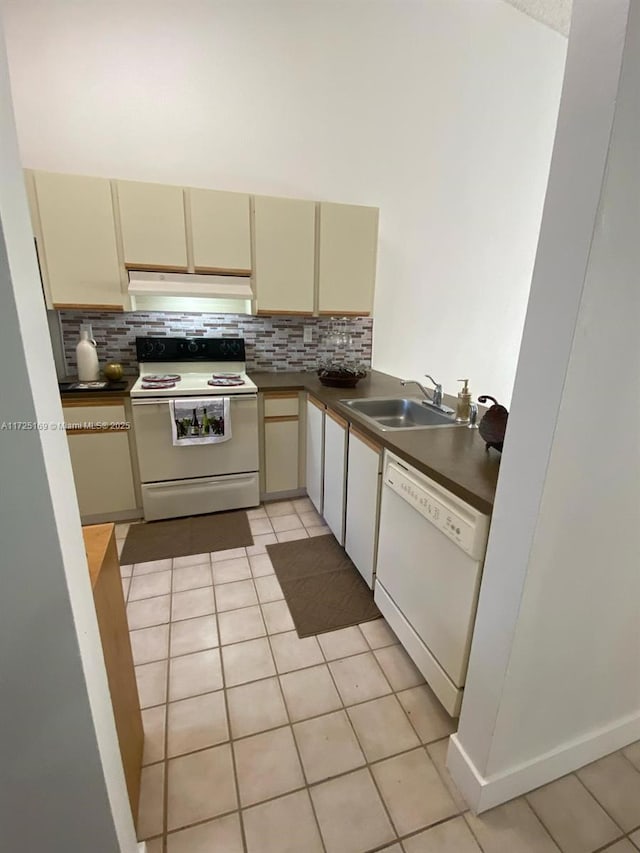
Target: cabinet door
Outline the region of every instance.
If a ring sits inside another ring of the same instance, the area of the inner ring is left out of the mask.
[[[381,448],[351,429],[349,437],[346,512],[345,550],[369,586],[373,588],[376,554],[382,463],[382,453]]]
[[[208,272],[231,273],[251,275],[250,203],[248,195],[237,193],[198,189],[188,190],[191,215],[191,228],[193,247],[193,257],[196,272]]]
[[[325,421],[324,487],[324,518],[340,544],[344,545],[346,472],[347,422],[327,411]]]
[[[294,490],[298,488],[298,436],[299,422],[297,417],[291,419],[265,421],[265,486],[268,493]]]
[[[306,411],[306,487],[308,496],[318,512],[322,515],[323,511],[324,422],[324,407],[308,397]]]
[[[312,314],[314,307],[315,245],[315,202],[267,197],[255,197],[255,279],[257,291],[258,313]]]
[[[297,393],[278,392],[264,395],[264,424],[265,492],[271,493],[295,490],[299,488],[299,397]]]
[[[181,187],[157,184],[126,181],[116,181],[125,265],[133,269],[160,269],[178,271],[186,271],[188,267],[184,208],[184,192]]]
[[[110,182],[101,178],[39,172],[34,172],[34,181],[37,210],[41,235],[40,256],[41,270],[47,279],[53,307],[100,307],[122,310],[125,296],[122,291],[116,240],[116,232]]]
[[[72,466],[81,518],[85,519],[95,516],[110,516],[136,508],[136,502],[128,433],[122,430],[112,431],[105,426],[103,431],[90,429],[82,425],[102,423],[106,424],[124,422],[126,418],[124,405],[106,405],[102,406],[64,406],[65,424],[78,426],[67,431]]]
[[[378,218],[379,212],[377,208],[331,203],[320,203],[319,249],[319,281],[318,306],[320,314],[370,314],[373,308],[377,253]]]

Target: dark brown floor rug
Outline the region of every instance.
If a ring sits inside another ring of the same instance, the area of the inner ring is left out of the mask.
[[[137,524],[132,524],[127,535],[120,559],[121,565],[126,565],[182,556],[249,546],[253,544],[248,518],[245,511],[233,511]]]
[[[345,552],[331,534],[317,537],[274,544],[266,546],[295,625],[299,637],[307,637],[379,618],[381,614],[373,600],[373,594]]]

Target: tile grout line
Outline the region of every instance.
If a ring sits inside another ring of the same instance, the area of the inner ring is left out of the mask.
[[[557,849],[558,853],[562,853],[562,848],[561,850],[560,844],[555,838],[540,816],[537,813],[531,804],[530,804],[526,795],[522,795],[522,800],[528,807],[531,811],[534,816],[538,821],[542,827],[544,832],[550,839]]]
[[[235,645],[239,645],[244,642],[250,642],[254,639],[262,639],[266,635],[262,635],[257,637],[236,641],[232,643],[228,643],[209,646],[193,651],[186,652],[176,655],[170,655],[170,659],[184,657],[207,650]],[[362,655],[382,649],[389,648],[398,643],[393,643],[387,646],[382,646],[375,650],[370,648],[363,652],[359,652],[353,655],[346,655],[342,657],[324,660],[328,664],[348,659],[348,658]],[[163,627],[170,624],[167,622],[129,630],[130,634],[146,630],[150,628]],[[187,622],[216,615],[213,611],[212,613],[204,614],[186,619],[176,620],[174,621],[181,623]],[[288,633],[292,633],[296,631],[295,626],[292,628],[287,628],[284,630],[269,632],[269,636],[276,636]],[[421,686],[427,682],[423,682],[417,685],[392,692],[399,693]],[[320,664],[312,664],[289,671],[294,672],[311,668]],[[147,663],[159,662],[165,658],[159,658],[135,665],[141,666]],[[273,604],[286,600],[282,599],[276,599],[276,600],[265,602],[265,604]],[[263,605],[250,605],[250,607],[260,606],[262,611]],[[229,613],[234,611],[223,611],[223,613]],[[236,610],[243,609],[249,608],[236,608]],[[264,680],[260,678],[253,681]],[[352,704],[362,704],[359,702]],[[241,682],[244,683],[252,683],[250,682]],[[216,692],[214,691],[205,691],[208,692]]]
[[[414,688],[414,687],[421,686],[422,683],[426,684],[426,681],[422,682],[421,684],[399,690],[395,690],[391,684],[383,668],[376,657],[375,652],[383,648],[389,648],[394,645],[398,645],[400,643],[393,643],[388,646],[382,646],[375,649],[371,647],[366,637],[359,627],[361,623],[356,626],[359,630],[369,648],[370,653],[373,655],[375,660],[391,689],[391,693],[397,700],[403,714],[409,724],[411,729],[415,734],[417,738],[419,745],[426,749],[427,745],[429,745],[437,741],[432,741],[425,743],[413,723],[410,717],[399,698],[398,699],[398,694]],[[353,703],[352,707],[356,705],[365,704],[366,701],[372,701],[370,700],[365,700],[365,702],[357,703]],[[428,754],[429,759],[432,761],[437,772],[437,767]],[[330,662],[327,658],[327,666]],[[336,660],[345,660],[340,658]],[[324,650],[322,650],[323,654],[324,656]],[[439,773],[437,774],[442,778]],[[376,697],[379,698],[384,698],[382,697]],[[330,666],[329,668],[331,673]],[[443,738],[437,739],[439,740]]]
[[[365,762],[365,766],[379,798],[390,825],[395,835],[395,841],[399,841],[399,834],[386,802],[380,790],[364,749],[355,729],[341,693],[323,649],[320,643],[318,643],[326,665],[335,688],[343,704],[344,709],[343,711],[363,757]],[[393,689],[380,665],[374,657],[385,681],[391,690],[391,694],[383,694],[386,695],[395,695]],[[368,641],[357,625],[359,632],[363,637],[367,645],[369,645]],[[369,653],[374,654],[371,648]],[[370,699],[365,701],[374,701]]]
[[[462,816],[466,827],[469,832],[482,852],[485,853],[484,847],[481,844],[479,839],[473,830],[466,816],[468,812],[464,812]]]
[[[325,665],[329,671],[330,677],[335,687],[342,706],[339,710],[345,711],[357,742],[366,761],[366,756],[349,715],[348,709],[383,697],[374,697],[374,700],[369,699],[346,706],[341,696],[334,679],[329,664],[335,662],[367,653],[368,652],[359,652],[354,655],[347,655],[342,657],[330,659],[325,652],[320,643],[318,643],[323,660],[321,665]],[[446,788],[446,784],[441,772],[431,757],[428,752],[428,747],[443,740],[448,740],[449,735],[442,737],[423,743],[422,739],[419,735],[411,719],[400,702],[404,717],[409,721],[411,728],[417,736],[420,747],[413,747],[402,752],[388,756],[371,763],[367,761],[364,766],[370,769],[371,764],[376,764],[394,757],[413,751],[418,748],[424,749],[435,768],[438,776]],[[238,738],[233,738],[231,734],[231,726],[227,700],[227,689],[223,673],[223,687],[227,717],[227,724],[229,732],[229,745],[232,753],[234,764],[234,772],[236,788],[236,793],[238,801],[238,812],[242,812],[242,807],[240,803],[237,774],[235,767],[235,757],[233,747],[234,742],[275,730],[283,726],[278,726]],[[320,665],[316,663],[308,666],[299,668],[285,673],[278,673],[276,667],[276,675],[280,694],[283,700],[289,726],[291,730],[296,750],[305,781],[306,775],[299,751],[293,728],[294,724],[291,719],[290,713],[285,699],[283,693],[281,680],[282,676],[302,671],[313,668]],[[427,827],[422,827],[412,833],[401,836],[396,832],[398,840],[391,843],[397,843],[401,845],[401,841],[412,837],[442,823],[456,819],[461,816],[465,819],[465,824],[476,841],[480,850],[483,850],[482,846],[476,837],[469,823],[465,818],[467,811],[458,811],[456,815],[446,818],[441,821],[437,821]],[[324,783],[364,768],[356,768],[337,775],[320,780],[312,785],[307,782],[305,786],[251,805],[249,808],[276,800],[282,797],[304,790],[309,793],[311,788]],[[231,609],[223,612],[232,612],[236,610],[242,610],[251,607],[259,606],[262,621],[265,628],[267,627],[263,608],[265,604],[275,603],[279,601],[284,601],[286,605],[286,599],[276,599],[272,601],[261,601],[258,597],[258,605],[253,604]],[[553,845],[558,845],[555,839],[529,799],[526,793],[523,798],[552,841]],[[594,853],[598,853],[607,849],[612,844],[616,844],[621,840],[626,838],[632,844],[630,836],[638,829],[632,829],[627,833],[620,829],[622,835],[610,841],[605,845],[597,849]],[[588,794],[594,798],[594,799],[612,821],[615,826],[619,828],[617,823],[600,801],[586,786],[579,777],[576,772],[567,775],[574,775]],[[170,593],[170,609],[169,632],[169,649],[167,657],[167,668],[169,669],[172,657],[170,653],[170,641],[173,619],[171,619],[172,610],[173,588],[173,568],[172,571],[172,581]],[[165,754],[164,763],[168,765],[168,750],[167,746],[168,734],[168,706],[170,703],[167,695],[167,700],[165,704]],[[272,660],[274,657],[271,642],[271,637],[286,633],[291,633],[292,629],[288,629],[284,631],[271,631],[267,630],[266,637],[271,652]],[[229,583],[235,583],[245,580],[251,580],[253,587],[257,595],[257,590],[255,582],[256,578],[253,574],[250,559],[249,561],[251,577],[237,581],[227,581],[223,584],[212,584],[213,587],[218,586],[223,586]],[[216,624],[218,627],[218,648],[221,660],[221,668],[224,672],[222,664],[222,651],[223,647],[219,631],[218,612],[216,607],[213,615],[216,620]],[[376,648],[372,647],[366,637],[360,629],[360,624],[353,626],[358,628],[360,633],[364,638],[365,643],[368,647],[367,651],[373,653],[380,668],[382,668],[375,655]],[[303,718],[303,719],[296,722],[299,723],[329,715],[337,711],[332,711]],[[128,578],[127,596],[125,598],[125,603],[128,603],[130,590],[134,575],[134,564],[131,575]],[[391,687],[391,693],[384,696],[392,695],[396,697],[400,693],[412,688],[411,687],[400,690],[396,690]],[[165,769],[164,785],[165,791],[165,802],[167,797],[168,779],[167,767]],[[265,681],[274,676],[266,676],[268,677],[247,682],[243,682],[238,686]],[[380,793],[375,782],[375,778],[371,772],[371,775],[386,812],[388,812],[384,799]],[[240,640],[234,643],[225,644],[225,646],[238,645],[258,638],[250,638],[247,640]],[[637,773],[638,770],[621,749],[616,752],[620,752]],[[313,805],[313,801],[310,797],[314,816],[317,825],[319,830],[318,819]],[[246,851],[246,840],[244,836],[244,829],[242,819],[240,821],[243,832],[243,841]],[[377,648],[389,648],[397,643],[390,643]],[[133,629],[133,631],[142,630],[149,627],[161,627],[162,623],[158,626],[145,626],[145,628]],[[192,825],[198,825],[212,820],[212,818],[207,818],[206,820]],[[234,811],[216,816],[219,817],[237,813]],[[213,566],[213,561],[210,554],[210,561],[209,566],[212,572]],[[274,572],[267,575],[261,575],[257,577],[268,577],[276,574]],[[176,620],[179,621],[189,621],[198,617],[189,617],[185,620]],[[166,845],[166,828],[165,833],[162,837]],[[169,686],[169,678],[167,674],[167,694]],[[194,752],[182,754],[189,755],[202,750],[194,750]],[[384,844],[382,848],[372,848],[372,851],[384,849]],[[383,669],[382,670],[385,680],[389,681]],[[391,821],[391,826],[395,828],[392,820],[390,814],[388,814]],[[194,587],[191,589],[199,589],[208,587]],[[146,599],[133,599],[135,601],[148,600]],[[165,803],[165,823],[166,821],[166,801]],[[207,693],[213,693],[218,691],[207,691]],[[187,655],[178,655],[174,657],[181,657]],[[320,835],[324,846],[321,830]],[[189,827],[180,827],[181,830]],[[161,596],[148,596],[151,598]],[[193,654],[196,652],[191,652],[187,654]],[[149,664],[155,661],[148,661]],[[153,836],[154,839],[160,836]],[[154,766],[150,764],[145,766]]]
[[[620,841],[625,839],[629,839],[631,844],[630,835],[634,833],[637,829],[633,829],[628,832],[624,830],[610,813],[605,806],[591,790],[587,786],[579,776],[579,770],[583,768],[578,769],[548,783],[549,785],[568,777],[573,776],[587,793],[596,803],[619,831],[621,835],[609,841],[602,846],[597,848],[593,853],[599,853],[608,849],[611,845],[616,844]],[[558,846],[560,846],[551,832],[547,827],[542,817],[535,808],[534,804],[529,800],[529,795],[538,789],[533,790],[521,795],[527,803],[543,826],[552,837]],[[628,761],[637,773],[637,769],[624,753],[624,747],[610,754],[620,753]]]
[[[302,668],[267,676],[238,684],[231,685],[225,689],[233,689],[268,681],[274,678],[280,679],[285,676],[291,675],[325,665],[323,662]],[[449,738],[450,734],[442,737],[438,737],[428,741],[423,741],[417,733],[418,746],[413,746],[399,752],[371,762],[372,764],[376,764],[385,759],[396,755],[400,755],[422,747],[426,748]],[[338,697],[341,703],[341,707],[335,710],[347,710],[351,708],[356,708],[374,701],[392,696],[397,697],[398,694],[392,690],[390,693],[386,693],[371,699],[367,699],[345,705],[343,700],[338,690]],[[230,738],[231,741],[239,741],[255,735],[273,731],[283,726],[277,725],[245,735]],[[168,704],[172,704],[187,699],[220,692],[223,688],[216,690],[206,690],[201,693],[195,693],[189,696],[174,700],[169,700]],[[292,725],[320,718],[336,711],[326,711],[320,713],[307,716],[293,722]],[[156,705],[148,706],[144,709],[161,707],[163,703],[159,703]],[[204,649],[201,651],[209,651],[216,650],[217,646],[209,649]],[[202,751],[202,749],[193,750],[186,754]],[[255,638],[256,639],[268,639],[268,636]],[[406,717],[406,712],[400,703],[401,707]],[[346,660],[347,658],[337,659],[337,661]],[[193,652],[192,654],[199,654],[199,652]],[[189,655],[177,656],[184,657]]]
[[[232,765],[234,789],[235,790],[237,811],[243,849],[247,853],[248,849],[244,824],[242,817],[238,772],[236,758],[232,740],[231,715],[230,716],[224,661],[222,651],[221,638],[217,607],[217,601],[214,590],[214,614],[219,645],[219,654],[223,696],[229,740],[229,749]],[[212,583],[214,579],[213,568],[213,559],[211,559],[211,567]]]
[[[290,712],[287,703],[282,686],[281,679],[271,641],[271,634],[268,632],[267,640],[276,672],[276,679],[279,693],[282,700],[288,722],[291,735],[303,778],[306,784],[304,789],[307,793],[308,801],[310,805],[321,846],[324,853],[328,853],[313,799],[310,792],[307,777],[298,744],[296,739]]]
[[[438,820],[431,824],[427,827],[423,827],[404,834],[400,838],[401,843],[412,839],[421,834],[434,828],[456,820],[463,819],[465,825],[479,849],[481,853],[485,853],[485,849],[480,843],[471,829],[465,816],[471,811],[467,809],[452,816]],[[589,853],[599,853],[596,851],[589,851]]]
[[[313,799],[311,795],[310,788],[298,744],[296,739],[290,714],[280,679],[276,660],[271,642],[270,636],[268,634],[267,639],[276,672],[276,679],[280,695],[284,706],[289,728],[305,785],[301,790],[305,790],[309,801],[323,851],[328,853]]]
[[[346,706],[335,681],[329,665],[331,663],[369,653],[373,654],[376,650],[371,645],[360,629],[358,624],[357,626],[359,630],[359,634],[363,636],[366,647],[366,651],[329,660],[320,643],[318,643],[323,663],[321,665],[327,666],[332,682],[336,690],[337,695],[341,704],[340,710],[346,713],[348,720],[365,761],[365,767],[370,770],[370,764],[366,759],[366,755],[363,750],[348,713],[348,707],[352,707],[372,701],[372,699],[368,699]],[[218,648],[221,660],[221,666],[223,681],[223,688],[227,718],[227,723],[229,734],[229,744],[233,757],[234,773],[236,789],[236,794],[238,802],[238,811],[242,812],[242,807],[239,795],[239,788],[237,774],[237,769],[235,765],[235,756],[233,748],[234,741],[248,738],[265,732],[256,732],[250,735],[245,736],[242,738],[233,738],[231,732],[231,725],[227,699],[227,691],[226,680],[222,663],[222,646],[219,628],[218,613],[216,606],[213,614],[216,621],[218,632]],[[283,701],[288,721],[288,725],[291,731],[304,779],[306,780],[306,775],[299,751],[298,746],[293,729],[293,725],[288,707],[282,691],[281,677],[289,673],[279,673],[276,666],[276,675],[280,694]],[[167,700],[165,704],[165,751],[164,764],[168,765],[168,706],[170,703],[168,697],[170,679],[167,676]],[[170,647],[170,641],[173,619],[171,618],[173,610],[172,606],[173,602],[173,583],[172,581],[170,595],[170,612],[168,649],[167,666],[170,667],[171,660]],[[284,633],[292,633],[291,628],[286,631],[267,631],[266,635],[272,659],[275,665],[275,659],[271,642],[271,637]],[[304,787],[291,791],[286,794],[280,794],[272,798],[251,805],[251,807],[275,800],[292,793],[303,790],[309,791],[312,786],[307,782]],[[373,781],[385,811],[388,815],[391,827],[394,829],[397,840],[399,837],[385,803],[384,799],[380,793],[375,782],[375,777]],[[374,653],[374,658],[383,675],[385,681],[390,688],[390,692],[384,696],[392,695],[396,696],[399,691],[394,690]],[[168,794],[168,766],[165,769],[165,830],[164,841],[166,846],[166,837],[167,833],[166,824],[167,817],[166,812],[166,801]],[[264,617],[263,605],[280,601],[284,601],[286,605],[286,599],[275,599],[274,602],[268,601],[260,601],[258,598],[261,618],[266,631],[266,625]],[[318,785],[331,780],[348,774],[355,771],[353,769],[340,774],[320,780],[313,785]],[[424,744],[416,732],[419,745],[403,752],[409,752],[419,748],[426,749],[427,744]],[[319,665],[316,663],[309,666],[296,669],[290,671],[291,674],[302,670],[309,669]],[[310,719],[315,719],[327,715],[327,713],[314,715],[297,722],[304,722]],[[310,798],[314,815],[320,834],[322,840],[322,835],[313,803],[313,800]],[[257,679],[247,682],[242,682],[242,684],[247,684],[254,683],[272,678],[274,676],[269,676],[263,679]],[[252,573],[250,578],[246,579],[251,580],[254,588],[257,594],[257,588],[255,582],[256,579]],[[404,753],[395,753],[391,756],[386,756],[378,761],[383,761],[395,756]],[[250,640],[244,640],[234,643],[224,644],[228,646],[241,644]],[[257,606],[255,605],[247,605],[246,607],[236,608],[224,612],[233,612],[233,610],[240,610],[250,606]],[[393,642],[386,645],[379,646],[379,648],[386,648],[397,644]],[[213,561],[210,556],[210,569],[212,573],[212,581],[213,579]],[[401,705],[404,717],[408,718],[404,707]],[[272,731],[283,726],[277,726],[264,731]],[[428,743],[434,743],[445,738],[438,738]],[[246,848],[246,839],[244,836],[244,826],[243,828],[243,840]],[[414,727],[409,719],[411,729],[415,731]],[[203,823],[210,821],[213,818],[207,818]],[[424,831],[425,827],[421,827],[418,832]],[[195,750],[191,753],[185,754],[192,754],[202,750]],[[218,691],[205,691],[208,693]],[[225,814],[231,814],[236,812],[229,812]],[[178,829],[183,829],[188,827],[181,827]],[[376,850],[382,848],[371,848]],[[176,620],[179,621],[189,621],[187,620]],[[373,697],[377,699],[383,697]],[[150,628],[155,626],[146,626]],[[411,688],[402,688],[406,690]],[[401,843],[398,841],[392,843]],[[200,618],[198,617],[189,617],[192,618]],[[144,630],[142,629],[133,629],[136,630]],[[373,777],[373,773],[369,773]],[[268,574],[263,577],[268,577]],[[216,817],[221,817],[221,814]],[[215,587],[217,585],[211,584]],[[322,842],[324,846],[324,840]]]
[[[624,835],[609,842],[605,845],[597,848],[592,853],[604,853],[620,843],[620,841],[628,840],[632,847],[632,851],[636,849],[634,844],[630,839],[628,835]]]
[[[624,830],[613,817],[605,807],[595,795],[587,786],[583,781],[578,774],[578,771],[583,768],[579,768],[576,770],[569,774],[565,774],[565,776],[574,776],[582,787],[594,800],[600,807],[607,816],[622,833],[626,832]],[[528,792],[525,796],[528,802],[528,794],[534,792]],[[536,814],[537,814],[533,805],[530,804]],[[619,751],[624,755],[622,750]],[[564,776],[559,778],[565,778]],[[554,781],[559,781],[557,780],[551,780]],[[633,768],[638,770],[635,767]],[[539,819],[542,821],[542,818]],[[553,784],[552,783],[547,784]],[[589,762],[592,763],[594,762]],[[584,765],[587,766],[589,765]],[[540,786],[543,787],[545,786]],[[614,842],[609,842],[612,843]]]
[[[163,816],[162,847],[163,853],[167,853],[168,806],[169,788],[169,764],[168,760],[169,722],[169,703],[171,672],[170,658],[172,631],[173,587],[173,557],[171,563],[171,583],[169,595],[169,613],[167,657],[164,716],[164,751],[163,774]]]
[[[275,678],[281,679],[284,676],[291,675],[318,667],[327,665],[327,662],[323,662],[280,673],[276,672],[275,676],[271,675],[232,685],[224,689],[233,689],[246,686],[250,684],[255,684]],[[414,746],[380,759],[377,759],[370,764],[376,764],[387,758],[403,754],[422,747],[426,748],[443,740],[448,739],[450,735],[441,736],[428,741],[423,741],[413,726],[410,726],[416,735],[418,742],[418,746]],[[341,695],[337,689],[338,697],[341,703],[341,708],[336,710],[356,708],[374,701],[391,696],[397,697],[399,693],[412,688],[404,688],[400,691],[395,691],[391,687],[391,691],[380,696],[375,697],[362,700],[345,705]],[[256,734],[260,734],[273,731],[282,726],[280,724],[245,735],[230,738],[231,741],[243,740]],[[168,704],[172,704],[187,698],[194,698],[219,692],[222,688],[216,690],[206,690],[201,693],[195,693],[187,697],[183,697],[183,699],[169,700]],[[292,725],[310,720],[316,719],[334,712],[334,711],[324,712],[307,716],[295,721]],[[176,658],[198,654],[202,651],[211,651],[217,649],[221,651],[222,647],[213,647],[188,653],[185,655],[176,656]],[[359,655],[357,655],[334,659],[330,662],[339,662]],[[148,706],[143,709],[160,707],[163,703],[159,703],[156,705]],[[184,754],[192,754],[208,747],[194,750]],[[401,703],[399,703],[404,715],[408,718],[407,714]],[[253,639],[269,639],[270,634],[265,636]],[[271,636],[280,636],[277,633]],[[236,643],[231,645],[240,645],[240,643]],[[253,642],[251,640],[242,642]],[[158,659],[157,663],[162,662]],[[216,614],[209,614],[213,616]],[[329,673],[331,674],[330,668]]]
[[[298,792],[302,790],[308,790],[312,787],[319,785],[325,782],[334,780],[343,776],[348,775],[356,770],[366,767],[370,768],[372,766],[380,763],[394,757],[408,753],[416,749],[425,748],[430,745],[449,738],[446,736],[429,742],[428,744],[423,744],[421,740],[418,747],[413,747],[398,753],[379,759],[374,762],[367,762],[361,766],[327,778],[314,783],[306,783],[306,785],[302,787],[294,789],[284,794],[278,794],[273,797],[253,803],[246,808],[251,808],[258,805],[262,805],[266,803],[271,802],[289,794]],[[412,833],[408,833],[402,836],[397,836],[400,838],[409,838],[441,823],[444,823],[457,817],[466,815],[466,811],[462,811],[458,810],[457,814],[433,823],[428,826],[422,827]],[[233,742],[247,739],[258,734],[262,734],[273,731],[283,727],[281,724],[262,731],[252,733],[248,735],[245,735],[239,738],[230,738],[230,746],[232,746]],[[348,711],[348,708],[353,706],[344,706],[343,702],[342,708],[335,711],[325,713],[306,718],[296,722],[305,722],[310,719],[317,719],[320,717],[335,713],[341,710]],[[623,838],[627,837],[636,830],[631,829],[631,833],[625,835],[621,829],[623,834],[609,842],[603,847],[599,848],[595,853],[598,853],[598,851],[605,850],[610,844],[615,843]],[[540,817],[531,804],[528,804],[540,822],[551,837],[554,844],[558,844],[550,832]],[[288,725],[292,727],[295,725],[291,720],[286,701],[283,697],[285,707],[289,721]],[[182,753],[180,757],[183,755],[190,755],[211,748],[210,746],[197,750],[186,753]],[[297,749],[305,780],[307,775],[304,771],[304,766],[301,760],[298,749]],[[268,676],[267,678],[258,680],[258,681],[272,679],[274,676]],[[360,742],[356,733],[354,733],[360,746]],[[204,822],[207,822],[213,818],[207,818]],[[469,825],[469,828],[473,836],[473,831]],[[482,850],[479,840],[477,842]],[[301,670],[295,670],[291,672],[296,672]],[[437,765],[434,764],[434,765],[438,771]],[[384,800],[381,796],[381,799],[384,804]],[[365,700],[365,702],[371,701],[373,700]],[[384,694],[387,695],[396,695],[394,694]],[[188,828],[186,827],[182,827],[179,829]],[[234,813],[236,811],[228,813],[226,814]],[[212,692],[220,692],[218,691],[209,691]],[[343,701],[340,696],[341,703]],[[361,705],[365,703],[357,703]],[[257,683],[255,682],[247,682],[250,683]],[[282,673],[285,675],[289,673]],[[294,742],[295,740],[295,733],[294,735]],[[377,698],[383,698],[382,696]],[[158,762],[154,762],[156,765]],[[297,746],[297,740],[296,743],[296,748]],[[278,676],[279,681],[280,676]]]
[[[282,723],[275,726],[257,731],[238,737],[231,737],[226,740],[215,743],[210,745],[188,750],[177,755],[171,756],[171,760],[175,758],[181,758],[187,756],[191,756],[208,750],[216,746],[224,745],[226,743],[233,744],[247,740],[258,735],[269,734],[286,726],[286,723]],[[421,749],[426,749],[427,745],[420,742],[417,746],[413,746],[372,761],[367,760],[365,754],[365,763],[359,767],[372,767],[390,759],[405,755],[411,752]],[[317,720],[323,717],[343,711],[348,711],[349,708],[358,706],[343,706],[332,711],[319,714],[296,721],[292,721],[290,724],[292,727],[299,724],[308,722],[313,720]],[[307,783],[309,787],[331,779],[337,778],[353,771],[345,771],[315,782]],[[209,693],[197,694],[172,702],[167,704],[174,704],[177,702],[185,701],[185,699],[198,698],[202,696],[206,696],[221,692],[221,690],[216,691],[210,691]],[[148,767],[162,763],[162,758],[157,761],[151,762],[143,766]],[[430,745],[439,741],[434,741],[427,744]],[[267,679],[262,679],[266,681],[275,676],[271,676]],[[236,689],[234,686],[226,689]],[[236,686],[243,687],[245,684]],[[249,682],[252,684],[258,683],[256,682]],[[157,708],[161,705],[151,707]],[[259,803],[266,802],[264,801],[259,801]],[[388,696],[393,694],[385,694]]]

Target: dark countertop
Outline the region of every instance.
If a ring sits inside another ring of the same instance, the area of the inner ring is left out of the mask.
[[[331,409],[383,446],[482,512],[492,512],[501,455],[492,449],[487,452],[478,431],[464,428],[408,430],[404,431],[383,431],[374,427],[350,409],[340,404],[340,400],[373,397],[420,396],[416,388],[403,389],[398,378],[376,371],[372,371],[353,389],[330,388],[322,385],[314,372],[249,372],[250,377],[261,392],[276,391],[308,391]],[[456,399],[445,395],[445,402],[455,409]]]
[[[137,379],[137,376],[125,376],[120,380],[126,382],[126,387],[123,389],[116,390],[107,385],[104,389],[87,391],[60,391],[62,400],[87,400],[89,401],[103,397],[112,398],[116,397],[121,398],[129,397],[131,388]],[[69,376],[58,380],[60,383],[65,382],[73,382],[78,381],[76,376]]]

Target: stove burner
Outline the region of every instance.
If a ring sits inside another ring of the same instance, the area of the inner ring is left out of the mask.
[[[212,376],[213,379],[231,379],[241,381],[243,381],[243,376],[239,373],[224,372],[226,373],[213,373]]]
[[[161,375],[145,374],[142,379],[143,382],[149,382],[153,383],[160,382],[170,382],[174,383],[180,381],[181,381],[181,376],[177,374],[167,374]]]
[[[175,387],[176,383],[175,381],[151,381],[143,380],[141,388],[146,389],[158,389],[171,388]]]
[[[208,385],[212,386],[221,387],[227,387],[244,385],[244,380],[240,377],[225,377],[221,376],[219,377],[215,377],[209,380],[208,381]]]

